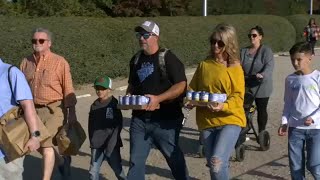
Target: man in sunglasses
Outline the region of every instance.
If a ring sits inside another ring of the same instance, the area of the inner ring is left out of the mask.
[[[164,156],[170,168],[175,179],[183,180],[188,178],[188,173],[183,153],[178,145],[179,135],[182,125],[183,115],[181,107],[181,101],[186,89],[186,80],[184,65],[169,49],[163,56],[164,63],[160,63],[161,54],[164,50],[159,47],[159,40],[160,30],[158,25],[152,21],[146,21],[135,28],[136,36],[141,49],[130,61],[130,74],[129,76],[127,94],[136,95],[144,95],[150,100],[145,110],[133,110],[132,115],[132,119],[130,129],[130,167],[127,178],[130,180],[141,180],[145,179],[145,163],[151,148],[154,144],[159,149]]]
[[[58,131],[63,125],[67,121],[71,123],[77,120],[75,111],[76,99],[72,82],[69,64],[63,57],[51,52],[52,38],[51,32],[48,29],[38,28],[34,30],[31,41],[34,52],[33,54],[23,59],[20,67],[26,78],[31,88],[34,99],[34,104],[40,118],[41,118],[51,135],[51,138],[41,143],[40,152],[43,156],[44,165],[43,180],[50,180],[54,166],[55,158],[58,158],[60,163],[59,168],[60,173],[64,178],[70,176],[70,170],[71,156],[59,156],[52,146],[57,146],[55,137]]]

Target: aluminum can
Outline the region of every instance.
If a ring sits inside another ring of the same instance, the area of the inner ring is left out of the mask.
[[[124,96],[120,95],[118,101],[119,105],[122,105],[123,103],[123,97]]]
[[[149,103],[150,99],[150,98],[145,96],[141,96],[142,100],[141,98],[142,104],[143,105],[145,105]]]
[[[193,92],[192,96],[192,100],[199,101],[200,99],[200,92]]]
[[[209,100],[209,93],[207,92],[202,92],[200,96],[200,101],[204,102],[208,102]]]
[[[130,105],[130,97],[131,96],[127,95],[123,97],[123,105]]]
[[[226,94],[219,94],[219,96],[218,100],[219,98],[218,102],[222,103],[226,101],[227,97]]]
[[[138,96],[134,95],[131,95],[130,98],[130,105],[136,105],[136,97]]]
[[[140,105],[145,105],[149,103],[149,98],[145,96],[139,96],[141,95],[137,96],[136,100],[137,98],[137,104]]]
[[[141,95],[137,95],[136,98],[136,105],[142,105],[141,99]]]
[[[193,95],[193,91],[187,91],[186,96],[187,101],[188,100],[192,100]]]
[[[210,93],[209,96],[209,102],[218,102],[219,98],[219,95],[215,93]]]

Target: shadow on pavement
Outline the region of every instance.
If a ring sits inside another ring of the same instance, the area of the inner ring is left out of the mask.
[[[184,126],[181,131],[180,134],[190,135],[199,136],[200,133],[199,132],[197,129],[195,129]]]
[[[42,160],[39,158],[32,156],[26,156],[24,162],[24,166],[23,179],[26,180],[41,180],[42,170]],[[173,177],[170,170],[148,165],[146,165],[146,174],[155,174],[161,177],[167,178],[169,179],[173,179]],[[71,172],[72,176],[68,179],[71,180],[84,180],[88,179],[88,170],[75,167],[71,167]],[[52,179],[53,180],[59,180],[62,178],[61,177],[57,169],[55,168],[53,172]],[[125,160],[122,160],[123,166],[125,166],[129,167],[129,162]],[[99,178],[102,180],[106,180],[106,178],[102,177]],[[194,178],[190,177],[191,180],[196,180],[196,178]],[[87,155],[86,152],[85,155]]]
[[[161,168],[148,165],[146,165],[146,174],[155,174],[159,176],[164,178],[173,179],[173,177],[170,170]],[[123,167],[124,166],[130,167],[129,166],[129,162],[125,160],[122,160]],[[198,180],[198,179],[191,177],[190,176],[190,180]]]
[[[87,156],[91,157],[91,154],[90,154],[86,152],[82,152],[80,148],[79,154],[78,152],[78,156]]]
[[[24,162],[24,166],[23,179],[26,180],[41,180],[42,176],[42,159],[32,156],[26,156]],[[88,179],[88,170],[83,169],[74,167],[71,167],[71,172],[72,176],[68,179],[73,180],[84,180]],[[60,180],[61,178],[60,174],[57,169],[56,167],[53,171],[52,180]]]
[[[179,143],[180,147],[182,150],[185,156],[198,158],[199,156],[198,152],[199,144],[199,140],[197,139],[192,139],[182,136],[180,136]]]
[[[266,173],[259,170],[259,168],[266,166],[278,167],[283,166],[287,166],[289,165],[278,163],[277,161],[281,160],[281,159],[289,157],[286,155],[276,159],[272,160],[267,163],[263,164],[260,166],[245,172],[237,176],[232,178],[232,180],[236,180],[241,179],[241,176],[246,175],[251,175],[260,177],[264,179],[269,178],[267,179],[281,180],[285,180],[287,179],[276,175]]]
[[[128,127],[126,128],[130,127],[131,119],[132,118],[129,118],[123,117],[123,128],[125,128]]]

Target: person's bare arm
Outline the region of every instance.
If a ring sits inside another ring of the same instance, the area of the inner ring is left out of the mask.
[[[39,130],[38,123],[38,117],[36,113],[34,105],[33,100],[21,100],[19,102],[24,112],[24,116],[29,129],[29,132],[32,133]],[[26,150],[27,148],[31,151],[34,151],[38,149],[40,147],[40,143],[38,138],[33,136],[32,135],[26,144],[25,147]]]
[[[146,109],[146,110],[150,111],[154,111],[157,107],[158,108],[160,102],[161,102],[174,99],[181,95],[185,90],[186,86],[186,81],[182,81],[180,82],[175,84],[171,86],[168,90],[161,94],[156,96],[157,95],[153,95],[147,94],[146,96],[150,98],[150,101]]]
[[[183,81],[175,84],[166,91],[163,93],[159,95],[158,96],[160,100],[160,102],[166,101],[167,100],[171,100],[176,98],[182,94],[185,90],[186,86],[186,81]]]

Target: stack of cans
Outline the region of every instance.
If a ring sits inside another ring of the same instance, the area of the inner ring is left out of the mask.
[[[127,95],[123,96],[119,96],[119,105],[145,105],[149,103],[150,99],[149,97],[138,95]]]
[[[211,93],[203,91],[187,91],[186,98],[187,100],[191,100],[205,102],[219,102],[221,103],[226,101],[227,97],[227,95],[225,94],[215,93]]]

